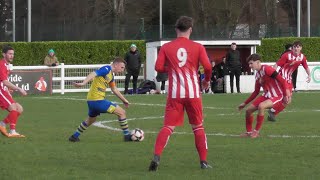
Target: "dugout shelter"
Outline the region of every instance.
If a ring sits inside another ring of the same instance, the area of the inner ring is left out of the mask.
[[[261,40],[209,40],[207,41],[195,41],[205,46],[207,53],[211,62],[215,60],[216,64],[221,62],[223,57],[224,57],[230,48],[232,43],[234,42],[237,44],[237,48],[240,52],[242,67],[243,74],[240,78],[240,82],[241,92],[248,92],[252,91],[254,84],[252,81],[254,78],[251,72],[251,70],[246,62],[246,58],[251,54],[256,53],[256,47],[261,45]],[[159,89],[159,83],[156,82],[156,77],[157,73],[154,69],[156,60],[161,46],[171,41],[155,41],[146,43],[146,79],[150,80],[154,80],[157,85],[157,89]],[[230,79],[227,74],[225,77],[225,92],[230,92]],[[166,88],[167,91],[167,85]]]

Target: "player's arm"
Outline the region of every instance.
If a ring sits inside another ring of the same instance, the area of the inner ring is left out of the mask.
[[[21,88],[17,86],[16,86],[9,81],[7,80],[3,80],[2,83],[10,89],[17,91],[18,91],[23,95],[27,95],[27,92]]]
[[[249,97],[242,103],[238,106],[238,110],[240,111],[241,110],[248,104],[257,97],[257,96],[260,92],[261,85],[260,84],[258,81],[259,80],[256,80],[255,85],[255,89]]]
[[[72,84],[76,87],[81,87],[85,85],[98,75],[96,73],[95,71],[93,72],[92,72],[82,81],[84,82],[78,83],[74,83]]]
[[[121,100],[126,107],[128,107],[129,103],[130,104],[129,102],[121,93],[117,88],[115,84],[115,82],[111,82],[109,83],[109,87],[110,87],[112,92]]]
[[[285,53],[285,55],[284,53],[276,63],[276,64],[272,66],[274,67],[272,68],[277,69],[279,65],[281,68],[286,62],[287,61],[288,53]]]
[[[166,72],[165,64],[166,58],[165,54],[163,49],[164,49],[165,46],[161,47],[163,48],[160,48],[159,54],[156,61],[155,68],[156,71],[161,73]]]
[[[307,82],[308,84],[311,80],[311,75],[309,67],[308,67],[306,58],[304,58],[302,62],[302,66],[303,66],[308,76],[307,77],[306,83]]]

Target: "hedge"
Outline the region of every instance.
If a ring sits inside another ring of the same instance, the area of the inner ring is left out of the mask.
[[[39,65],[43,65],[43,61],[49,49],[54,49],[60,62],[64,62],[66,64],[106,64],[111,62],[114,57],[119,56],[124,57],[125,53],[129,51],[130,44],[135,43],[143,58],[144,63],[146,59],[146,41],[136,40],[117,41],[114,40],[110,41],[60,41],[38,42],[10,42],[9,44],[15,48],[15,56],[14,65],[18,66]],[[303,53],[306,55],[309,62],[316,61],[320,61],[320,37],[305,38],[288,37],[290,38],[267,38],[261,40],[261,46],[257,46],[257,51],[262,57],[263,61],[268,62],[273,62],[277,61],[284,50],[284,45],[288,43],[292,43],[297,40],[301,41],[303,45]],[[0,42],[0,46],[4,45],[9,43]]]
[[[315,61],[319,62],[320,60],[320,38],[318,37],[311,37],[309,38],[305,37],[301,38],[293,37],[290,37],[286,38],[270,38],[262,39],[261,42],[261,46],[257,46],[257,53],[259,53],[262,57],[263,61],[268,62],[274,62],[278,60],[280,56],[285,49],[285,47],[284,49],[285,44],[292,43],[297,40],[301,41],[303,46],[302,51],[307,58],[308,62],[315,62]]]
[[[132,43],[136,44],[142,56],[143,61],[145,61],[146,50],[145,45],[146,45],[145,41],[137,40],[131,41],[128,40],[124,41],[59,41],[37,42],[13,42],[8,43],[0,42],[1,49],[4,44],[10,44],[15,50],[15,54],[14,65],[18,66],[39,65],[43,65],[45,56],[46,56],[49,49],[54,49],[59,61],[68,64],[106,64],[111,62],[116,56],[124,57],[126,52],[128,52]]]

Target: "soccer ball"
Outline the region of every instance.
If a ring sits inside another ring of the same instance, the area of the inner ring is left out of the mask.
[[[131,131],[131,137],[132,141],[143,141],[144,137],[144,133],[143,130],[139,129],[140,128],[135,128],[135,129]]]

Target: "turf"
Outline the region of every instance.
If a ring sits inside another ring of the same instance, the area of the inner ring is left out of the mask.
[[[104,114],[98,118],[98,121],[108,121],[101,124],[104,128],[92,126],[80,137],[81,141],[77,143],[71,143],[66,140],[87,116],[86,93],[70,93],[63,95],[15,97],[15,99],[23,105],[25,111],[20,118],[17,127],[17,131],[28,136],[23,139],[11,139],[0,136],[1,157],[0,162],[0,179],[142,179],[261,179],[320,179],[320,173],[320,145],[319,120],[320,112],[319,103],[320,91],[294,93],[292,104],[282,113],[277,118],[277,122],[264,122],[261,132],[261,137],[256,139],[240,138],[236,136],[245,131],[244,111],[240,114],[237,110],[237,106],[247,98],[250,94],[224,94],[204,95],[203,104],[204,104],[205,124],[209,146],[208,161],[215,168],[201,171],[191,129],[187,122],[183,127],[178,127],[169,142],[161,158],[161,163],[157,172],[147,172],[152,155],[156,134],[162,125],[162,119],[166,99],[165,95],[132,95],[127,97],[131,104],[127,111],[130,128],[142,128],[145,132],[145,140],[141,142],[123,142],[123,137],[121,132],[117,130],[118,124],[114,115]],[[115,96],[107,96],[110,100],[120,102]],[[1,118],[5,117],[7,111],[1,111]]]

